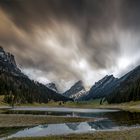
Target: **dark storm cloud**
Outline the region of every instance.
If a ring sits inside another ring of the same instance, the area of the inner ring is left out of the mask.
[[[107,72],[118,73],[115,71],[122,71],[118,61],[126,60],[130,54],[133,55],[139,52],[139,44],[140,40],[139,36],[140,14],[140,4],[139,0],[0,0],[0,43],[4,46],[6,50],[11,51],[16,57],[18,62],[22,68],[27,70],[32,69],[41,71],[43,76],[50,80],[57,81],[61,80],[67,81],[81,79],[88,82],[90,76],[92,82],[100,78],[104,74],[99,72],[101,69]]]
[[[40,26],[48,24],[51,24],[51,19],[54,19],[53,18],[59,22],[60,21],[67,21],[79,27],[85,26],[85,27],[88,33],[89,32],[91,26],[97,28],[102,28],[109,27],[117,16],[116,10],[117,2],[109,0],[99,1],[101,0],[38,0],[12,0],[14,1],[6,0],[0,0],[0,4],[4,11],[5,10],[13,22],[18,26],[29,31],[31,31],[33,25],[37,25]]]
[[[140,30],[140,13],[139,15],[140,11],[140,1],[138,0],[123,0],[121,6],[121,13],[122,19],[121,23],[123,27],[123,28],[127,28],[128,30],[128,28],[132,30],[136,30],[134,31]]]
[[[31,31],[32,27],[32,25],[37,24],[38,26],[45,25],[50,23],[50,19],[53,18],[57,19],[62,21],[66,19],[66,18],[70,20],[70,22],[72,17],[72,21],[76,16],[80,16],[83,12],[82,5],[83,1],[82,0],[78,0],[74,1],[74,0],[69,1],[63,0],[39,0],[41,1],[35,0],[19,0],[9,1],[2,0],[1,2],[1,6],[8,14],[16,25],[22,28],[28,30],[26,31]]]

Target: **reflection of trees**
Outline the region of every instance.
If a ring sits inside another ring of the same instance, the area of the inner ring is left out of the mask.
[[[118,111],[120,112],[106,113],[105,112],[104,117],[106,117],[111,120],[115,122],[116,123],[118,124],[116,125],[131,125],[140,124],[140,113],[133,112],[135,113],[124,111]]]
[[[24,129],[24,127],[18,128],[20,127],[10,127],[12,128],[8,127],[10,128],[0,128],[0,138],[8,136],[17,132]]]
[[[39,126],[42,128],[46,128],[50,125],[46,124],[44,125]]]
[[[72,116],[72,113],[70,112],[55,112],[51,111],[53,112],[49,111],[42,111],[28,110],[4,110],[4,112],[2,113],[7,114],[27,114],[40,115],[49,115],[62,116]]]

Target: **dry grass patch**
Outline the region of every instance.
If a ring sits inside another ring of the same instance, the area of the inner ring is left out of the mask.
[[[93,119],[87,118],[71,117],[57,117],[53,116],[39,115],[21,115],[13,114],[7,115],[1,114],[0,117],[0,127],[10,127],[25,126],[33,126],[41,124],[48,124],[59,123],[74,122],[81,122],[90,121],[94,121]]]

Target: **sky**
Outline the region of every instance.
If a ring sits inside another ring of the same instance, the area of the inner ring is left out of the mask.
[[[15,57],[18,65],[22,70],[26,74],[32,79],[39,81],[45,84],[51,82],[55,82],[60,91],[64,91],[77,81],[82,80],[84,84],[88,89],[91,86],[97,81],[107,75],[113,74],[116,77],[120,77],[124,74],[140,64],[140,0],[0,0],[0,45],[7,51],[11,52]]]

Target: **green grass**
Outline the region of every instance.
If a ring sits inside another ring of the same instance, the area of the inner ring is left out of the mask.
[[[9,104],[4,103],[3,99],[4,101],[4,95],[0,95],[0,106],[7,106]]]
[[[117,109],[121,109],[126,111],[135,112],[140,112],[140,101],[133,101],[124,103],[116,104],[108,104],[101,106],[98,107],[100,108],[104,108]]]
[[[101,105],[100,104],[100,99],[96,99],[98,100],[85,101],[77,102],[67,102],[63,104],[59,105],[60,102],[50,102],[46,104],[40,104],[36,103],[32,104],[23,104],[19,106],[30,106],[34,107],[32,106],[37,107],[64,107],[79,108],[101,108],[116,109],[120,109],[133,112],[140,112],[140,101],[134,101],[118,104],[109,104],[106,102]]]
[[[98,100],[87,101],[79,102],[68,102],[60,106],[63,107],[67,107],[82,108],[103,108],[114,109],[118,109],[134,112],[140,112],[140,101],[134,101],[118,104],[109,104],[106,102],[101,105],[100,104],[100,99],[96,99]],[[55,103],[49,103],[48,106],[59,106]]]
[[[125,103],[117,104],[109,104],[106,102],[104,102],[101,106],[100,103],[100,99],[96,99],[96,100],[87,101],[75,102],[67,102],[63,104],[61,101],[61,106],[60,104],[59,106],[60,102],[55,102],[51,101],[48,103],[47,104],[43,103],[39,104],[40,103],[26,104],[19,104],[15,106],[18,106],[34,107],[64,107],[79,108],[106,108],[115,109],[119,109],[135,112],[140,112],[140,101],[133,101]],[[0,96],[0,106],[8,106],[8,104],[5,104],[3,101],[3,96]]]
[[[138,129],[134,128],[136,129],[127,130],[117,131],[108,131],[92,133],[82,134],[75,134],[60,136],[56,136],[40,137],[36,137],[32,138],[34,137],[28,138],[14,138],[10,140],[139,140],[140,138],[140,129],[136,128]]]
[[[49,107],[65,107],[80,108],[94,108],[100,106],[100,99],[95,99],[97,100],[87,101],[73,102],[70,101],[63,104],[62,101],[60,106],[59,103],[61,102],[54,102],[52,101],[46,104],[42,103],[41,104],[37,103],[29,104],[21,104],[17,106],[31,106],[40,107],[41,106],[46,107],[44,106]],[[103,103],[106,104],[108,103]]]

